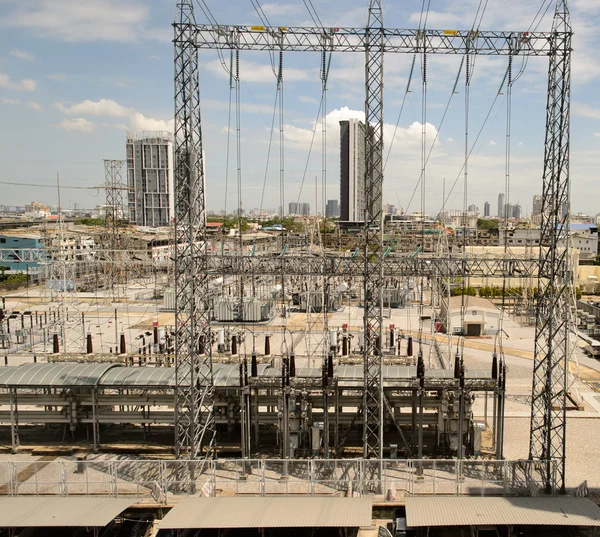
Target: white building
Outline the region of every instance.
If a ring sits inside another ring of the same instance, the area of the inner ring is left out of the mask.
[[[353,222],[364,221],[364,212],[366,207],[365,192],[365,125],[357,119],[352,118],[345,121],[340,121],[340,163],[341,183],[340,198],[341,202],[340,211],[340,220]]]
[[[570,229],[571,247],[578,250],[580,262],[587,263],[594,262],[598,254],[598,227],[593,224],[571,224]]]
[[[140,135],[128,134],[126,146],[127,170],[127,184],[130,189],[128,196],[128,203],[130,222],[140,226],[157,227],[168,226],[174,215],[173,147],[171,134],[166,132],[145,132]]]
[[[463,296],[453,296],[448,301],[449,312],[445,311],[446,303],[442,303],[441,319],[449,318],[450,326],[445,328],[448,333],[455,334],[463,334],[467,336],[472,336],[493,335],[499,332],[500,311],[490,300],[482,298],[470,296],[464,296],[465,310],[464,323],[461,314]]]

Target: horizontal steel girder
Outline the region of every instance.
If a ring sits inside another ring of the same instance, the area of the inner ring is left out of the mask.
[[[529,278],[537,275],[538,259],[534,257],[505,259],[497,256],[481,256],[464,258],[424,257],[415,258],[390,256],[383,259],[383,277],[404,277],[441,274],[447,277],[468,275],[474,277],[498,277]],[[310,275],[327,275],[337,277],[358,277],[364,274],[364,259],[357,257],[327,257],[326,259],[297,256],[275,257],[209,257],[207,265],[209,273],[217,276],[254,274],[261,275],[277,275],[281,274],[301,276]]]
[[[194,28],[194,36],[195,46],[199,49],[279,50],[288,51],[321,51],[325,49],[334,52],[365,52],[368,34],[365,28],[266,27],[261,26],[215,25],[197,24]],[[552,34],[548,32],[528,32],[456,30],[452,29],[440,30],[397,29],[383,28],[384,53],[417,53],[426,49],[429,53],[449,54],[508,55],[535,56],[549,56],[551,51],[550,45]]]

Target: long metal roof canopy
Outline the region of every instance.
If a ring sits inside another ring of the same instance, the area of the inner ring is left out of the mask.
[[[338,527],[361,527],[370,526],[372,522],[372,498],[304,497],[217,497],[203,498],[195,497],[181,501],[170,511],[160,523],[159,529],[262,528]]]
[[[565,497],[463,497],[419,496],[421,497],[406,497],[406,518],[408,528],[446,526],[474,526],[497,525],[530,526],[559,526],[600,527],[600,508],[588,499]]]
[[[0,387],[17,388],[56,387],[146,388],[174,389],[175,385],[175,368],[153,367],[125,367],[118,364],[86,364],[62,362],[0,367]],[[239,387],[239,364],[213,363],[214,386],[219,387]],[[363,380],[363,365],[337,365],[334,369],[334,377],[338,379],[340,386],[349,386],[360,385]],[[410,379],[416,377],[416,366],[383,365],[383,375],[387,387],[396,381]],[[265,364],[258,364],[258,378],[279,378],[282,370]],[[322,369],[301,367],[296,372],[296,378],[321,378]],[[427,370],[425,376],[432,379],[453,378],[453,370]],[[491,371],[467,371],[465,377],[472,379],[491,379]]]
[[[37,527],[104,527],[135,502],[130,499],[102,497],[75,497],[71,496],[59,497],[20,496],[18,497],[0,497],[0,528]]]

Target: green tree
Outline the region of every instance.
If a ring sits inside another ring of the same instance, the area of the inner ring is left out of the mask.
[[[498,229],[499,225],[499,222],[495,220],[483,219],[481,219],[481,218],[477,220],[477,226],[479,229],[486,230]]]

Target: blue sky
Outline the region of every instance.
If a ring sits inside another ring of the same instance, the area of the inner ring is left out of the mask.
[[[63,184],[85,186],[99,185],[104,181],[103,158],[124,159],[126,131],[172,130],[173,104],[173,66],[172,29],[176,0],[0,0],[0,140],[3,164],[0,181],[53,185],[58,171]],[[600,101],[597,89],[600,77],[599,48],[600,0],[571,0],[574,33],[571,170],[573,210],[595,214],[599,213]],[[310,160],[308,151],[321,96],[320,54],[287,53],[284,59],[284,112],[286,203],[298,200],[315,204],[315,175],[321,181],[321,128],[319,124]],[[441,206],[443,178],[448,189],[456,183],[447,207],[461,209],[464,187],[460,171],[464,161],[464,79],[460,80],[443,126],[439,125],[457,74],[460,57],[428,56],[427,124],[428,145],[439,134],[427,168],[425,210],[436,213]],[[529,213],[533,194],[541,193],[547,59],[531,59],[513,89],[511,181],[510,198]],[[241,57],[242,200],[246,210],[261,206],[276,83],[267,53],[244,52]],[[219,210],[224,208],[229,90],[228,77],[214,51],[201,52],[202,119],[204,131],[209,209]],[[385,174],[384,201],[411,211],[421,207],[419,192],[410,201],[421,170],[421,77],[418,57],[414,77],[395,137]],[[339,54],[332,57],[327,102],[327,199],[339,198],[339,119],[359,117],[364,109],[364,54]],[[481,207],[489,200],[494,215],[498,193],[504,191],[506,123],[506,99],[500,95],[469,161],[468,201]],[[469,107],[471,144],[480,130],[508,64],[506,58],[481,57],[476,60]],[[543,0],[489,0],[480,28],[500,30],[528,30]],[[405,92],[412,55],[387,55],[385,93],[386,155]],[[427,26],[431,28],[471,28],[480,0],[431,0]],[[313,0],[321,20],[325,26],[365,26],[367,0]],[[260,2],[272,25],[314,25],[302,0]],[[205,0],[220,24],[260,24],[249,0]],[[417,28],[421,12],[422,0],[390,1],[383,2],[385,24],[390,27]],[[34,200],[56,204],[56,189],[0,185],[0,204],[21,204]],[[279,133],[275,131],[264,191],[263,208],[277,208],[279,198]],[[62,197],[90,208],[104,201],[103,191],[67,190]],[[237,205],[235,135],[231,133],[228,208]],[[538,28],[549,30],[553,6]],[[305,188],[299,189],[306,168]],[[203,13],[197,13],[198,22],[205,22]]]

